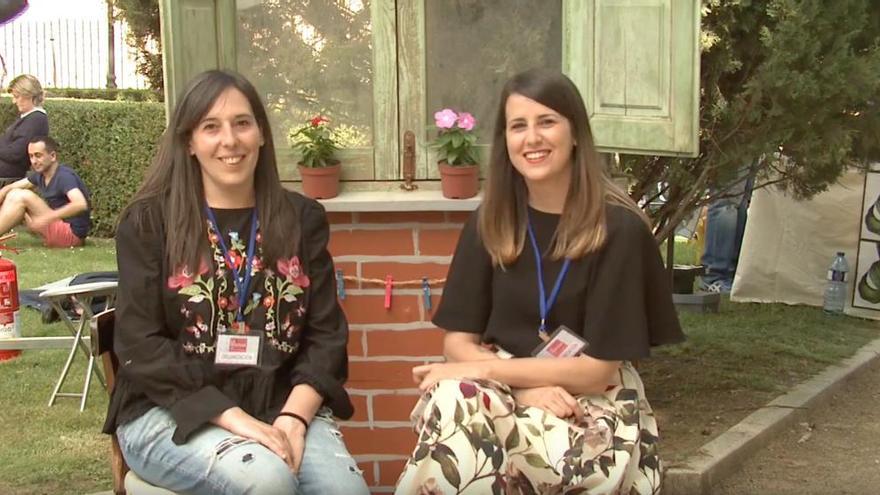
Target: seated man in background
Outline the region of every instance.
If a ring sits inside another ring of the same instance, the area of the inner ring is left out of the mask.
[[[27,177],[19,180],[0,189],[0,233],[5,233],[23,221],[28,229],[40,235],[47,247],[66,247],[81,246],[90,228],[89,191],[78,175],[70,168],[59,163],[57,155],[59,147],[55,140],[47,136],[31,138],[28,145],[28,154],[32,170]],[[33,192],[34,187],[40,195]]]

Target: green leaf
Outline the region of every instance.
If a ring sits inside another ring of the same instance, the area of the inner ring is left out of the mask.
[[[464,416],[463,410],[462,409],[460,403],[457,402],[455,407],[454,416],[454,422],[457,424],[461,424],[463,420]]]
[[[480,445],[480,441],[474,433],[468,428],[462,428],[460,431],[464,434],[468,441],[472,446],[474,450],[479,449]]]
[[[458,163],[459,155],[459,150],[455,149],[457,150],[450,150],[448,151],[446,156],[446,160],[449,165],[454,165]]]
[[[614,462],[610,458],[602,455],[599,459],[600,469],[607,478],[610,474],[610,469]]]
[[[186,287],[181,288],[178,293],[190,296],[194,296],[201,295],[204,293],[201,288],[197,285],[193,284]]]
[[[506,438],[504,446],[505,450],[510,451],[514,449],[519,446],[520,442],[518,427],[515,424],[510,433]]]
[[[420,461],[426,457],[430,451],[429,446],[425,443],[420,443],[417,448],[413,456],[414,461],[416,462]]]
[[[536,437],[540,437],[542,434],[540,430],[535,426],[532,424],[526,424],[526,427],[531,435]]]
[[[246,306],[244,312],[244,314],[249,314],[253,311],[255,307],[259,306],[259,302],[256,300],[252,298]]]
[[[453,486],[457,488],[459,487],[461,480],[458,470],[457,460],[449,447],[442,444],[437,444],[434,451],[431,454],[431,458],[439,464],[442,472],[447,481]]]
[[[499,448],[494,451],[492,455],[492,465],[495,470],[499,470],[503,462],[504,458],[504,450]]]
[[[525,459],[528,464],[533,467],[542,469],[546,469],[551,468],[544,460],[540,455],[532,453],[524,454]]]

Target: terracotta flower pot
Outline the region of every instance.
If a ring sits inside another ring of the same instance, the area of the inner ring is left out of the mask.
[[[444,197],[450,199],[467,199],[475,196],[479,189],[479,165],[457,166],[453,166],[449,165],[445,162],[441,161],[438,165],[441,177],[441,189]]]
[[[315,168],[298,165],[302,180],[302,186],[305,195],[314,199],[327,199],[335,197],[338,195],[341,165],[338,163],[332,166]]]

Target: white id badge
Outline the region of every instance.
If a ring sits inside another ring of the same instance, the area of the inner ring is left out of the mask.
[[[220,334],[217,338],[216,343],[215,364],[222,365],[249,366],[254,366],[258,364],[261,339],[261,335]]]
[[[547,357],[551,358],[570,357],[574,357],[580,354],[589,346],[588,342],[564,325],[560,325],[550,336],[547,341],[539,345],[531,354],[535,357]]]

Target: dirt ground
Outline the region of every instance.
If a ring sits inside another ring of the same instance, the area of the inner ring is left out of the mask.
[[[880,493],[880,363],[875,363],[870,370],[851,380],[825,405],[809,413],[790,429],[775,439],[745,464],[742,469],[713,489],[711,493],[720,495],[749,494],[801,495],[836,494],[859,495]]]

